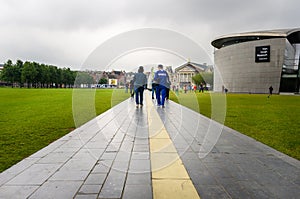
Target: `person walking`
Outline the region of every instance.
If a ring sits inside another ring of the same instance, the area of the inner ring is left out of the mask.
[[[179,87],[180,86],[176,85],[175,90],[176,95],[179,96]]]
[[[273,89],[273,87],[271,85],[269,88],[269,93],[268,98],[272,95]]]
[[[156,71],[154,77],[154,81],[156,81],[157,85],[156,90],[156,94],[157,104],[158,106],[162,106],[162,108],[165,108],[164,104],[166,96],[166,93],[167,87],[170,81],[169,82],[169,77],[167,72],[164,70],[163,69],[163,65],[159,64],[161,65],[158,65],[158,71]]]
[[[132,79],[129,84],[130,92],[131,97],[133,98],[134,96],[134,83]]]
[[[140,66],[138,70],[138,73],[135,74],[133,79],[134,85],[135,96],[136,104],[137,109],[139,106],[139,104],[142,108],[143,104],[143,96],[144,88],[147,88],[147,78],[145,74],[144,75],[144,70],[143,66]]]
[[[125,85],[125,93],[128,93],[129,84],[128,81]]]
[[[201,81],[199,92],[202,92],[203,94],[204,90],[204,85]]]

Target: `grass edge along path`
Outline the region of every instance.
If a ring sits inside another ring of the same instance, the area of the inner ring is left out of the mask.
[[[224,125],[225,125],[231,128],[271,147],[296,159],[300,160],[300,124],[299,120],[300,116],[300,96],[274,95],[268,98],[266,94],[226,94],[226,116]],[[219,93],[200,93],[196,92],[196,96],[194,93],[186,93],[188,94],[180,93],[177,97],[173,92],[169,98],[175,102],[201,113],[207,117],[211,118],[211,95],[224,95]],[[191,98],[195,98],[195,95],[198,101],[197,107],[191,103]]]
[[[75,129],[72,111],[72,99],[73,89],[36,89],[0,88],[0,172],[1,172],[44,147]],[[128,98],[129,94],[124,92],[124,90],[98,89],[86,89],[95,94],[95,103],[96,115],[99,115],[117,104]],[[81,120],[82,124],[93,118],[85,118],[85,120]]]

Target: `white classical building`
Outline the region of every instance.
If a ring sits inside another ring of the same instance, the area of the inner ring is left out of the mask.
[[[193,76],[201,72],[212,72],[212,66],[208,66],[207,64],[200,64],[192,62],[187,62],[180,66],[175,69],[175,74],[173,75],[171,80],[172,84],[173,85],[177,85],[181,87],[185,86],[186,85],[191,85],[193,81],[192,80]]]

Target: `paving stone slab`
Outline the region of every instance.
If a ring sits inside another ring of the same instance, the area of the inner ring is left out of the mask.
[[[78,190],[83,182],[84,181],[47,181],[47,182],[33,193],[29,198],[32,199],[39,199],[43,198],[44,199],[63,198],[73,198],[76,194]]]
[[[196,184],[195,187],[202,198],[214,199],[218,199],[222,198],[223,199],[230,199],[233,197],[230,197],[223,187],[219,185],[202,185]]]
[[[98,194],[79,194],[77,195],[76,195],[74,199],[97,199]]]
[[[63,182],[64,180],[71,181],[83,181],[88,175],[90,171],[88,170],[80,170],[82,171],[74,170],[65,169],[61,169],[54,174],[54,175],[49,178],[49,180],[56,181],[62,180]]]
[[[58,164],[34,164],[23,172],[18,175],[12,179],[7,183],[5,184],[10,185],[40,185],[44,183],[50,176],[54,174],[57,169],[62,165]]]
[[[105,173],[91,173],[87,178],[84,183],[86,185],[102,185],[104,182],[107,176],[107,174]]]
[[[26,158],[24,159],[18,163],[14,165],[8,169],[4,171],[0,174],[0,186],[1,186],[6,183],[13,178],[22,172],[35,163],[40,159],[38,158]]]
[[[151,175],[150,170],[149,172],[141,173],[128,173],[127,179],[126,181],[126,185],[151,185]]]
[[[106,180],[105,181],[103,186],[100,192],[99,198],[120,198],[123,192],[125,182],[127,173],[114,170],[111,170]]]
[[[39,188],[39,186],[17,186],[5,185],[0,187],[0,198],[3,199],[8,199],[12,198],[17,199],[21,199],[29,197],[35,190]]]
[[[150,160],[146,159],[132,159],[130,163],[129,170],[130,173],[140,173],[149,172],[150,170]]]
[[[152,199],[152,189],[151,185],[126,185],[125,188],[124,193],[122,198],[125,199],[142,199],[140,198],[147,199]]]
[[[100,192],[101,186],[102,185],[93,184],[95,185],[88,184],[84,184],[80,189],[78,193],[79,195],[92,194],[98,194]]]

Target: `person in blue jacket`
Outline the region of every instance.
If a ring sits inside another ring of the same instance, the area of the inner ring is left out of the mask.
[[[140,66],[138,70],[138,73],[135,74],[133,79],[135,95],[136,103],[136,107],[138,108],[140,104],[141,108],[143,105],[143,96],[144,88],[147,88],[147,78],[145,74],[144,75],[144,70],[143,66]]]
[[[159,64],[161,65],[158,65],[158,71],[156,71],[154,76],[154,80],[157,84],[156,89],[156,94],[157,104],[158,106],[162,106],[162,108],[166,108],[165,107],[164,101],[165,102],[167,88],[169,88],[170,84],[169,77],[168,73],[164,70],[163,69],[163,65]]]

